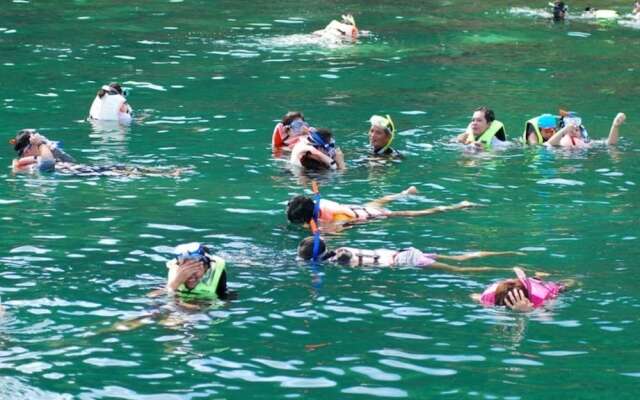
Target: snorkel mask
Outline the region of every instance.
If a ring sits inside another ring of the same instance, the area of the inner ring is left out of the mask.
[[[378,115],[373,115],[369,121],[372,127],[378,127],[384,129],[390,136],[390,137],[386,145],[378,151],[384,153],[390,146],[395,136],[396,130],[395,125],[393,121],[389,115],[385,117]]]
[[[321,135],[320,135],[316,129],[311,129],[309,137],[311,144],[315,147],[323,149],[326,154],[332,158],[334,158],[336,153],[335,146],[335,142],[332,137],[329,143],[325,142]]]
[[[300,119],[295,119],[295,120],[291,122],[288,126],[293,134],[296,135],[300,135],[304,133],[304,128],[308,128],[309,126],[304,120]]]
[[[560,114],[562,118],[561,123],[562,127],[570,125],[576,126],[580,128],[581,135],[585,140],[588,139],[588,133],[586,129],[582,124],[582,120],[578,113],[572,111],[568,111],[560,110]]]
[[[206,270],[210,270],[211,259],[207,256],[210,254],[210,250],[206,247],[197,242],[189,243],[177,246],[174,251],[178,265],[180,265],[184,262],[190,260],[201,261],[204,265]]]

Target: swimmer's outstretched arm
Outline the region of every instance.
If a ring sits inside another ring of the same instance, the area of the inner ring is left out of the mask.
[[[564,137],[564,135],[568,133],[570,128],[572,128],[573,127],[568,125],[558,131],[548,139],[545,143],[545,145],[550,146],[559,146],[562,138]]]
[[[491,271],[502,270],[504,269],[493,267],[460,267],[447,264],[437,261],[424,268],[430,269],[434,268],[451,272],[460,273],[469,273]]]
[[[619,136],[619,127],[624,123],[626,119],[626,115],[620,112],[616,116],[612,122],[612,125],[610,129],[609,135],[606,141],[607,145],[613,145],[617,144]]]
[[[463,201],[457,204],[446,206],[438,206],[433,208],[421,210],[390,211],[386,216],[391,216],[414,217],[435,214],[443,212],[463,209],[472,207],[476,207],[480,205],[467,201]]]
[[[464,261],[472,259],[492,256],[511,255],[526,255],[522,252],[511,251],[497,252],[483,251],[479,251],[460,255],[442,255],[438,254],[437,257],[439,259],[443,259],[459,261]]]
[[[384,196],[384,197],[374,200],[365,204],[365,206],[381,208],[387,203],[409,195],[415,194],[418,192],[415,186],[411,186],[399,193]]]

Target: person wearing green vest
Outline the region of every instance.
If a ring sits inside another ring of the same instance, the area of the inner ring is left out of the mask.
[[[459,143],[472,144],[480,148],[491,149],[497,146],[505,144],[507,139],[506,132],[503,124],[499,121],[495,119],[494,111],[486,107],[481,107],[475,110],[470,123],[464,133],[458,135],[457,140]]]
[[[550,114],[543,114],[528,120],[525,124],[525,128],[522,139],[525,144],[542,144],[546,142],[560,129],[561,121],[560,117]]]
[[[200,299],[204,300],[227,299],[227,280],[224,260],[220,257],[213,255],[208,247],[195,242],[181,245],[175,248],[175,258],[167,262],[168,276],[166,287],[168,293],[173,293],[183,299]]]

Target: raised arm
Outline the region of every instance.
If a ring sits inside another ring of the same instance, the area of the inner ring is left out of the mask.
[[[624,123],[626,119],[626,115],[621,112],[616,115],[613,121],[607,140],[607,145],[613,145],[617,144],[619,136],[619,127]]]

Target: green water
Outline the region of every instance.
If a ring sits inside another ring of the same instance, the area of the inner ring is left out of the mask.
[[[637,289],[639,200],[638,50],[640,31],[629,26],[601,26],[577,19],[557,26],[541,18],[511,12],[501,1],[449,1],[374,3],[362,1],[336,2],[148,1],[5,2],[0,10],[1,115],[5,140],[23,127],[33,127],[58,140],[81,162],[194,167],[181,178],[83,178],[48,175],[14,175],[6,168],[0,185],[0,294],[7,313],[0,321],[0,398],[156,399],[189,398],[451,398],[516,399],[636,397],[640,376],[635,335],[640,334]],[[413,268],[360,270],[327,266],[317,271],[295,261],[295,246],[308,232],[286,223],[283,210],[288,198],[305,190],[283,161],[272,158],[269,143],[274,121],[290,109],[302,109],[312,124],[333,129],[351,167],[346,172],[319,177],[323,197],[356,204],[415,184],[422,194],[390,205],[392,209],[418,209],[470,199],[486,207],[418,219],[392,219],[359,226],[329,240],[330,245],[400,248],[414,246],[431,252],[450,253],[479,250],[523,250],[526,256],[488,259],[475,264],[503,267],[522,266],[577,280],[580,287],[563,295],[551,310],[522,315],[478,307],[468,298],[509,271],[461,276]],[[466,126],[473,108],[489,104],[514,138],[527,118],[562,107],[580,111],[592,137],[605,137],[617,111],[628,113],[619,146],[575,152],[514,148],[498,154],[469,155],[447,141]],[[167,299],[151,300],[145,294],[164,284],[169,247],[188,241],[207,241],[228,261],[231,286],[240,296],[229,304],[199,312],[172,310],[173,327],[154,320],[126,333],[108,331],[114,323],[173,306]],[[98,86],[115,79],[132,88],[130,101],[141,121],[129,128],[95,127],[83,121]],[[406,159],[385,166],[356,162],[364,153],[368,117],[374,113],[391,113],[400,129],[396,144]],[[353,11],[360,26],[373,34],[353,46],[321,46],[300,35],[318,29],[344,11]],[[596,1],[589,5],[627,13],[631,3]],[[0,163],[8,167],[14,155],[8,145],[0,155]],[[523,1],[508,7],[535,7]]]

